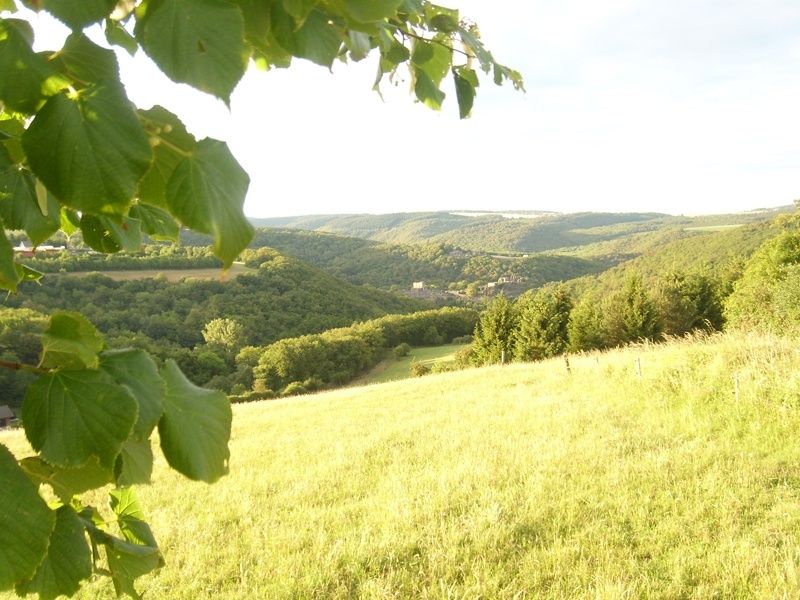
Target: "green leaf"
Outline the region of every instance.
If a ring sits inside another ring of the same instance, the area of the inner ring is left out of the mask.
[[[22,406],[22,419],[27,437],[33,448],[40,453],[47,462],[60,467],[78,467],[84,465],[93,456],[98,458],[101,466],[112,468],[123,443],[130,435],[137,418],[137,402],[128,392],[103,373],[89,370],[58,371],[41,377],[28,387]]]
[[[54,93],[53,80],[56,74],[44,57],[33,52],[31,47],[32,39],[32,32],[27,22],[14,19],[0,19],[0,101],[13,110],[27,114],[33,114],[46,95]]]
[[[30,281],[39,282],[43,277],[43,273],[35,270],[25,265],[17,263],[15,266],[19,277],[20,277],[20,282],[26,281]]]
[[[153,360],[145,351],[129,349],[104,352],[100,357],[100,368],[115,380],[118,384],[123,385],[136,400],[138,404],[138,417],[134,430],[134,435],[141,440],[147,440],[161,417],[164,409],[164,398],[166,387]]]
[[[415,81],[415,93],[418,99],[429,107],[435,110],[439,110],[444,99],[445,95],[431,79],[427,72],[417,67],[414,67]]]
[[[168,360],[160,372],[167,385],[164,414],[158,426],[162,451],[171,467],[192,479],[212,483],[228,472],[229,451],[228,446],[230,435],[232,415],[229,402],[224,393],[200,388],[191,383],[183,374],[173,360]]]
[[[205,139],[199,143],[195,154],[185,158],[177,165],[168,182],[167,193],[170,212],[185,225],[197,231],[213,235],[215,252],[222,260],[227,269],[249,243],[255,230],[243,214],[243,205],[250,179],[233,157],[225,143],[217,140]]]
[[[45,502],[39,495],[36,488],[19,467],[14,457],[5,446],[0,445],[0,527],[0,590],[9,589],[19,581],[32,576],[44,558],[48,547],[50,535],[55,525],[55,513],[49,510]]]
[[[138,220],[141,224],[142,231],[154,240],[172,241],[177,243],[179,240],[179,226],[170,213],[159,207],[143,203],[138,203],[131,207],[129,214],[131,218]]]
[[[75,211],[67,208],[62,208],[60,215],[60,229],[69,237],[80,229],[80,218]]]
[[[368,55],[371,49],[371,40],[369,35],[361,32],[350,30],[352,31],[348,31],[347,40],[347,44],[351,58],[355,61],[360,61]]]
[[[429,3],[426,3],[424,10],[425,14],[425,18],[430,28],[434,30],[449,33],[456,31],[458,29],[460,20],[459,10],[451,9]]]
[[[365,23],[382,20],[391,17],[395,15],[403,0],[342,0],[341,4],[346,12],[354,19],[360,22]]]
[[[40,208],[36,187],[36,181],[32,174],[25,169],[19,169],[13,166],[3,169],[0,164],[0,216],[7,229],[18,230],[24,230],[34,245],[41,244],[60,228],[59,209],[59,204],[53,196],[45,192],[47,214],[45,215]],[[0,155],[4,150],[0,148]]]
[[[42,336],[42,354],[40,365],[44,368],[69,368],[78,369],[85,368],[96,369],[99,365],[99,352],[103,349],[104,343],[102,336],[97,330],[85,317],[76,312],[60,311],[52,315],[48,328]]]
[[[340,25],[328,15],[317,9],[311,12],[300,28],[296,29],[294,19],[282,9],[280,3],[273,4],[272,19],[273,32],[279,44],[294,56],[307,59],[317,64],[330,68],[338,55],[343,41],[343,36]]]
[[[20,279],[20,275],[14,262],[13,249],[9,241],[6,236],[4,230],[0,234],[0,289],[5,289],[11,291],[16,291]]]
[[[145,51],[173,81],[187,83],[200,90],[213,94],[229,104],[231,93],[245,72],[249,51],[244,40],[245,30],[241,12],[233,5],[223,0],[151,0],[142,19],[137,22],[136,35]]]
[[[422,70],[427,74],[437,88],[451,67],[452,59],[452,49],[446,45],[450,43],[446,37],[438,33],[433,42],[415,40],[414,48],[412,53],[411,60],[417,71]]]
[[[453,70],[456,92],[459,108],[460,118],[464,119],[470,115],[476,94],[475,89],[478,85],[478,80],[477,75],[474,70],[464,67]]]
[[[110,469],[102,467],[96,457],[92,457],[85,465],[75,468],[63,468],[50,465],[39,457],[29,457],[20,461],[20,465],[28,476],[35,482],[49,485],[63,504],[70,504],[73,498],[87,491],[105,486],[113,480],[113,474]]]
[[[135,37],[130,34],[119,22],[111,19],[106,19],[105,32],[106,41],[110,44],[120,47],[126,50],[131,56],[135,55],[139,48],[139,44]]]
[[[81,229],[83,236],[83,241],[93,249],[103,253],[115,253],[123,250],[134,252],[140,250],[142,243],[141,224],[138,220],[126,217],[97,216],[85,213],[81,218]]]
[[[61,71],[82,87],[92,83],[96,84],[104,83],[120,85],[119,74],[119,68],[116,56],[112,50],[105,49],[95,44],[81,32],[70,34],[65,43],[63,49],[54,56],[52,63],[58,66]]]
[[[144,519],[143,513],[131,488],[122,488],[110,492],[111,508],[117,516],[119,526],[126,543],[111,537],[106,550],[113,582],[118,595],[125,593],[135,598],[140,598],[134,587],[135,579],[163,566],[164,562],[151,531]]]
[[[294,19],[298,28],[301,27],[311,12],[317,4],[317,0],[282,0],[283,7],[287,13],[291,15]]]
[[[117,486],[127,486],[150,483],[153,467],[153,458],[152,448],[149,440],[139,440],[130,437],[123,445],[115,469]]]
[[[22,139],[31,168],[62,203],[81,211],[124,213],[137,189],[139,181],[150,166],[152,154],[149,142],[130,103],[119,86],[105,85],[85,89],[72,99],[62,94],[52,97],[37,114]]]
[[[16,12],[16,6],[14,0],[0,0],[0,12],[5,11]]]
[[[92,573],[91,553],[86,540],[84,527],[79,517],[70,506],[62,506],[57,510],[55,527],[50,537],[50,543],[44,560],[40,565],[31,579],[17,585],[16,590],[19,596],[38,593],[40,600],[53,600],[61,595],[71,596],[79,590],[81,581],[90,577]]]
[[[139,183],[138,196],[140,201],[156,206],[167,207],[166,189],[169,179],[178,163],[186,156],[194,152],[197,146],[197,141],[186,129],[184,125],[177,116],[161,106],[155,106],[150,109],[138,111],[139,117],[148,135],[150,135],[154,145],[154,160],[150,168]]]
[[[78,1],[72,0],[44,0],[41,4],[51,14],[74,30],[79,30],[93,23],[103,20],[114,10],[117,0],[82,0]]]

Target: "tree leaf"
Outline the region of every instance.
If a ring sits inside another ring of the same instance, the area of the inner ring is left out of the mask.
[[[0,445],[0,527],[0,590],[9,589],[19,581],[32,576],[43,559],[47,551],[50,535],[55,525],[55,513],[49,510],[45,502],[39,495],[36,488],[19,467],[14,457],[5,446]]]
[[[279,3],[274,3],[272,13],[272,24],[273,32],[279,44],[294,56],[307,59],[317,64],[330,68],[338,55],[343,42],[343,36],[340,24],[329,15],[317,9],[313,10],[308,16],[301,27],[296,28],[294,20],[282,7]]]
[[[184,157],[193,153],[197,147],[197,141],[186,129],[184,125],[177,116],[161,106],[155,106],[150,109],[138,111],[139,117],[143,124],[146,131],[155,142],[154,160],[150,168],[139,183],[138,196],[140,201],[156,206],[167,207],[167,198],[166,193],[167,183],[175,168]]]
[[[154,459],[150,440],[139,440],[132,437],[126,440],[117,459],[117,464],[115,468],[117,486],[129,486],[150,483],[152,474]]]
[[[142,244],[141,223],[136,219],[127,217],[111,216],[84,214],[81,218],[81,229],[83,236],[83,241],[93,249],[99,252],[108,253],[115,253],[123,250],[134,252],[140,250]]]
[[[131,218],[138,220],[141,224],[142,231],[148,235],[151,239],[178,242],[180,237],[179,234],[179,226],[173,217],[165,210],[159,207],[143,203],[138,203],[131,207],[129,214]]]
[[[116,56],[113,51],[101,47],[95,44],[81,32],[77,32],[68,36],[61,51],[56,54],[51,62],[59,67],[62,72],[82,87],[91,84],[106,83],[116,85],[121,85],[119,78],[119,68]]]
[[[222,392],[207,390],[197,387],[186,378],[173,360],[168,360],[160,372],[167,385],[164,414],[158,426],[162,450],[170,466],[191,479],[212,483],[228,472],[229,443],[232,414],[228,399]]]
[[[453,68],[453,73],[457,97],[459,108],[460,118],[464,119],[470,116],[476,94],[475,89],[478,85],[478,79],[475,71],[466,67]]]
[[[430,3],[426,3],[424,8],[425,18],[430,28],[437,31],[448,33],[452,33],[458,29],[460,21],[459,11],[456,9],[451,9]]]
[[[13,249],[3,230],[0,234],[0,289],[5,289],[11,291],[16,291],[19,282],[21,277],[16,267],[14,260]]]
[[[427,72],[415,66],[414,68],[415,80],[414,90],[418,99],[429,107],[435,110],[439,110],[444,99],[445,95],[431,79]]]
[[[106,19],[105,36],[108,43],[125,49],[131,56],[135,55],[139,48],[139,44],[135,37],[130,34],[119,22],[112,19]]]
[[[16,6],[14,0],[0,0],[0,11],[16,12]]]
[[[452,61],[452,49],[446,45],[450,43],[446,36],[438,33],[433,42],[415,40],[411,60],[417,71],[421,70],[425,72],[437,88],[450,68]]]
[[[14,19],[0,19],[0,101],[13,110],[32,115],[45,97],[45,92],[54,92],[47,83],[56,74],[44,57],[33,52],[32,47],[32,32],[27,22]]]
[[[101,466],[112,468],[123,443],[130,435],[137,418],[137,403],[129,393],[103,373],[89,370],[58,371],[41,377],[28,387],[22,406],[22,419],[27,437],[33,448],[40,453],[47,462],[60,467],[78,467],[84,465],[93,456],[98,458]]]
[[[78,369],[85,368],[96,369],[99,365],[99,352],[103,349],[104,343],[102,336],[92,324],[84,317],[77,312],[60,311],[52,314],[48,328],[42,336],[42,354],[40,365],[44,368],[71,368]]]
[[[29,457],[20,461],[20,466],[31,479],[41,484],[49,485],[58,498],[66,505],[70,504],[73,498],[87,491],[105,486],[113,480],[113,474],[110,469],[102,467],[96,457],[92,457],[85,465],[75,468],[61,468],[49,464],[39,457]]]
[[[124,593],[128,594],[135,598],[140,598],[133,585],[135,579],[163,566],[164,562],[151,531],[145,520],[132,488],[120,488],[110,492],[111,507],[117,517],[120,530],[126,542],[111,537],[107,545],[106,550],[113,582],[118,595]]]
[[[62,506],[56,512],[55,527],[50,537],[50,543],[44,560],[39,566],[31,579],[17,585],[16,590],[19,596],[38,593],[40,600],[53,600],[61,595],[70,596],[79,590],[81,581],[90,577],[92,573],[91,553],[86,540],[84,526],[75,511],[69,506]]]
[[[145,351],[129,349],[104,352],[100,357],[100,368],[110,376],[119,384],[124,386],[136,400],[138,404],[138,416],[134,431],[134,435],[141,440],[147,440],[161,417],[164,409],[164,397],[166,390],[166,386],[150,356]]]
[[[74,30],[79,30],[93,23],[100,21],[109,15],[117,4],[117,0],[81,0],[77,2],[73,0],[44,0],[41,4],[51,14]]]
[[[185,158],[177,165],[168,182],[167,191],[169,209],[183,224],[197,231],[213,235],[215,252],[222,260],[227,269],[249,243],[255,230],[243,214],[243,205],[250,179],[233,157],[225,143],[217,140],[205,139],[199,143],[195,154]]]
[[[0,217],[3,221],[6,228],[14,230],[24,230],[35,246],[46,240],[60,228],[59,205],[55,198],[50,194],[45,193],[47,213],[45,216],[40,208],[36,187],[36,181],[30,171],[10,166],[4,169],[0,163]],[[0,147],[0,156],[5,151]]]
[[[223,0],[151,0],[142,19],[137,22],[136,35],[145,51],[170,78],[177,82],[187,83],[200,90],[213,94],[229,104],[231,93],[245,72],[249,52],[244,40],[245,31],[242,15],[238,8]]]
[[[317,4],[317,0],[282,0],[284,10],[294,18],[297,28],[301,27],[311,12]]]
[[[32,170],[56,196],[62,203],[81,211],[93,213],[108,212],[123,214],[135,193],[140,179],[150,166],[152,154],[149,142],[123,90],[117,85],[101,85],[83,90],[73,98],[60,94],[50,98],[38,113],[21,139]]]
[[[69,238],[80,229],[80,218],[75,211],[67,208],[62,208],[60,212],[60,228]]]
[[[353,18],[359,22],[366,23],[385,19],[395,15],[403,0],[342,0],[341,4],[346,12]]]

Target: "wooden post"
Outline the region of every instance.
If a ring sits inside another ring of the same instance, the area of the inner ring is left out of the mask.
[[[568,374],[571,373],[571,369],[570,364],[568,357],[569,356],[565,354],[564,356],[564,360],[566,368],[566,370]]]
[[[640,357],[636,357],[636,372],[638,377],[641,378],[642,376],[642,370]]]
[[[740,399],[740,385],[739,376],[737,372],[734,376],[734,389],[735,401],[738,403]]]
[[[506,352],[504,348],[501,352],[501,365],[504,365],[506,361]]]

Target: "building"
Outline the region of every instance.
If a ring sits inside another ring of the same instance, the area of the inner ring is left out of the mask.
[[[418,281],[412,283],[412,289],[417,290],[425,290],[426,286],[424,281]]]
[[[0,408],[0,429],[9,426],[12,421],[17,420],[14,414],[8,406],[2,405]]]

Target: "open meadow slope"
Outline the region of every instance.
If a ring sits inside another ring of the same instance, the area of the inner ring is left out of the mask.
[[[190,483],[157,463],[153,485],[139,492],[167,560],[167,567],[139,584],[147,599],[338,598],[794,598],[800,596],[800,360],[794,340],[727,334],[709,338],[570,357],[570,373],[563,359],[466,371],[271,402],[235,406],[230,475],[213,486]],[[100,580],[87,586],[80,598],[113,598],[111,582]],[[27,451],[21,432],[0,434],[0,441],[20,455]]]

